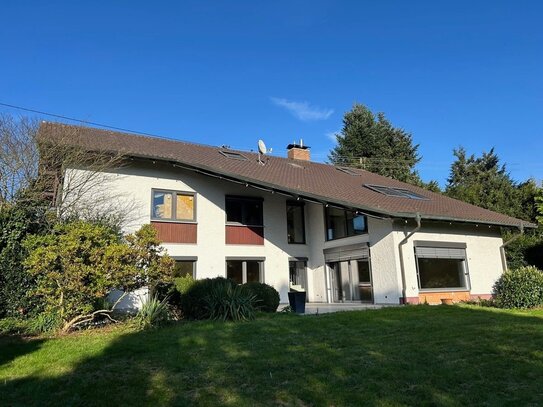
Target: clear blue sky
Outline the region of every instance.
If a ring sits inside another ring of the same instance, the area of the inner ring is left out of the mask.
[[[299,138],[312,147],[313,158],[324,162],[333,143],[328,135],[341,128],[343,114],[355,101],[368,105],[372,110],[385,112],[393,124],[412,133],[423,157],[419,168],[424,180],[437,179],[443,184],[448,174],[454,146],[464,145],[471,154],[495,147],[516,180],[543,176],[543,1],[205,1],[168,2],[106,1],[4,1],[0,7],[0,101],[112,125],[192,141],[252,150],[260,137],[279,155],[284,155],[285,145]]]

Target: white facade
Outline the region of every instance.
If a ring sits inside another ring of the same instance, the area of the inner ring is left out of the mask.
[[[288,302],[289,280],[289,259],[307,259],[307,291],[309,302],[332,302],[330,269],[326,264],[324,250],[347,246],[368,246],[370,259],[374,304],[399,304],[402,293],[401,257],[399,244],[406,235],[415,228],[413,222],[406,224],[390,219],[368,218],[368,233],[361,235],[330,241],[325,240],[324,205],[305,202],[305,244],[288,244],[287,237],[286,204],[288,197],[277,193],[272,193],[160,163],[135,162],[132,166],[124,167],[116,173],[106,175],[98,190],[89,191],[84,198],[91,201],[98,195],[110,195],[118,208],[128,207],[126,232],[131,232],[151,221],[151,195],[153,189],[159,189],[195,193],[197,234],[197,243],[185,244],[164,243],[170,257],[196,257],[196,278],[226,276],[226,259],[231,258],[263,259],[264,264],[264,282],[273,286],[280,292],[281,302]],[[493,284],[502,271],[499,252],[502,242],[498,229],[485,226],[458,226],[446,224],[429,224],[423,220],[421,229],[402,246],[407,298],[418,298],[420,294],[413,242],[418,240],[444,242],[465,243],[471,295],[490,295]],[[264,245],[225,244],[226,232],[225,198],[229,195],[263,198]],[[71,170],[67,177],[76,177],[82,175],[83,170]]]

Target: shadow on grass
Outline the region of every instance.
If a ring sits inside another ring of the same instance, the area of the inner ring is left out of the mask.
[[[154,331],[123,334],[110,340],[94,354],[83,358],[56,377],[33,375],[0,383],[0,391],[7,405],[182,405],[444,405],[450,406],[511,404],[518,405],[538,404],[543,398],[543,318],[476,308],[415,306],[410,307],[314,316],[273,315],[250,323],[225,323],[199,322],[182,324]],[[86,336],[82,336],[80,346],[85,347]]]
[[[29,339],[14,335],[5,336],[0,334],[0,367],[6,365],[17,358],[27,354],[31,354],[40,348],[44,341],[43,339],[39,339],[31,338]]]

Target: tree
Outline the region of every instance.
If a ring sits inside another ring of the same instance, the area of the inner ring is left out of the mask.
[[[72,140],[86,136],[84,127],[64,125],[61,130],[56,126],[27,117],[16,118],[9,115],[0,115],[0,211],[4,205],[15,202],[19,205],[37,204],[54,207],[58,218],[75,218],[98,219],[116,223],[119,228],[130,221],[127,217],[134,212],[135,203],[122,194],[113,190],[110,185],[119,178],[110,171],[122,167],[125,161],[123,155],[99,150],[90,151],[73,145]]]
[[[535,198],[536,203],[536,207],[537,213],[536,218],[540,225],[543,226],[543,187],[538,190],[538,191]]]
[[[13,317],[17,317],[38,312],[41,307],[40,299],[26,296],[26,292],[35,287],[35,281],[31,276],[24,272],[22,263],[27,253],[22,244],[27,235],[42,233],[49,228],[48,214],[42,205],[19,205],[5,204],[0,211],[0,318],[6,315]]]
[[[30,235],[23,243],[29,255],[24,262],[26,271],[36,282],[36,287],[26,294],[30,296],[37,296],[43,300],[46,312],[58,316],[63,324],[63,331],[68,331],[73,327],[92,320],[97,316],[103,316],[113,320],[111,314],[123,296],[111,307],[98,306],[112,289],[120,289],[127,293],[143,286],[150,286],[160,281],[167,281],[171,278],[174,262],[159,245],[155,230],[149,225],[145,225],[133,235],[129,235],[124,239],[113,229],[106,226],[82,221],[65,223],[57,223],[50,233],[42,235]]]
[[[418,153],[418,145],[413,144],[412,136],[402,129],[393,127],[383,113],[373,114],[366,106],[355,103],[352,109],[344,115],[342,132],[336,135],[337,146],[330,152],[329,159],[335,165],[352,166],[365,169],[372,172],[406,182],[423,184],[415,170],[415,166],[421,159]],[[438,184],[432,184],[434,187]]]
[[[500,160],[493,148],[488,152],[483,152],[481,157],[467,156],[465,148],[461,148],[453,150],[456,158],[452,165],[445,192],[448,196],[491,210],[529,221],[534,221],[535,214],[534,197],[538,187],[532,179],[518,185],[510,176],[504,164],[500,164]]]

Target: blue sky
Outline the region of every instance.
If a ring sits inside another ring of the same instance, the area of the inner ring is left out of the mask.
[[[264,139],[275,155],[284,155],[286,145],[301,138],[312,147],[313,159],[324,162],[333,143],[329,135],[341,128],[343,114],[357,101],[386,114],[393,124],[411,132],[424,160],[418,165],[424,180],[437,179],[443,186],[453,158],[452,149],[461,145],[471,153],[479,154],[494,146],[515,179],[543,178],[543,24],[543,2],[535,1],[193,1],[178,2],[96,1],[36,2],[3,0],[0,15],[0,102],[8,103],[144,132],[214,145],[228,144],[235,148],[254,149],[259,138]],[[0,106],[0,112],[17,112]]]

